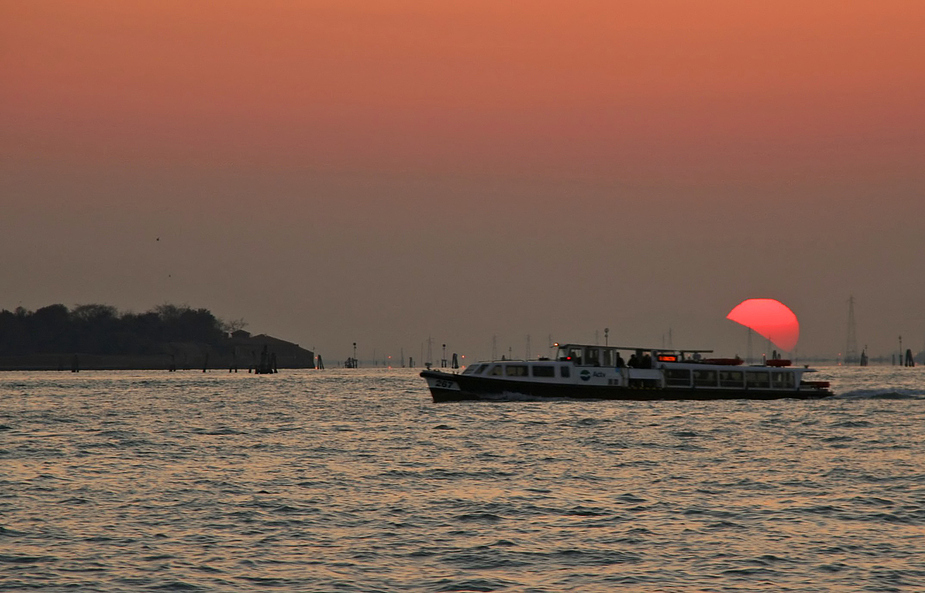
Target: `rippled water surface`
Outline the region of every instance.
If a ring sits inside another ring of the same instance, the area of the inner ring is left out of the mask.
[[[410,370],[285,371],[275,376],[181,372],[3,373],[0,377],[0,588],[95,591],[612,591],[925,591],[925,369],[873,368],[826,368],[816,377],[831,380],[839,398],[817,401],[431,403],[423,381]]]

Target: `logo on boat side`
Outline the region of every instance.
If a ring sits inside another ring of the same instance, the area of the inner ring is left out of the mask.
[[[584,381],[589,381],[591,375],[590,371],[586,370],[582,370],[580,374],[580,378]]]

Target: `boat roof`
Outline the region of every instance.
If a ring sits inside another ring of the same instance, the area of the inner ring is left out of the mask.
[[[638,350],[646,352],[671,353],[711,353],[715,350],[709,349],[691,349],[659,348],[632,346],[608,345],[605,346],[575,343],[556,343],[555,346],[559,348],[602,348],[620,350],[634,351]]]

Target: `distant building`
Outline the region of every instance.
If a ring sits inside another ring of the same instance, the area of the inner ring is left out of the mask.
[[[269,353],[276,355],[277,364],[279,368],[314,368],[315,364],[314,353],[295,344],[264,334],[252,336],[247,331],[239,330],[232,333],[232,338],[229,338],[228,344],[233,348],[235,359],[238,367],[245,367],[256,366],[260,359],[262,351],[265,345]]]

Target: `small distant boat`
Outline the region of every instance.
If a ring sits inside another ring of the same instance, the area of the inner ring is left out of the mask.
[[[428,369],[419,373],[427,382],[434,402],[477,400],[504,401],[566,399],[636,400],[798,399],[816,399],[833,396],[827,381],[803,381],[804,374],[816,372],[808,368],[793,367],[788,360],[770,360],[761,365],[744,365],[741,359],[703,358],[711,350],[671,350],[565,344],[559,346],[555,359],[489,361],[468,365],[461,374]],[[621,351],[634,352],[629,361],[623,362]]]

